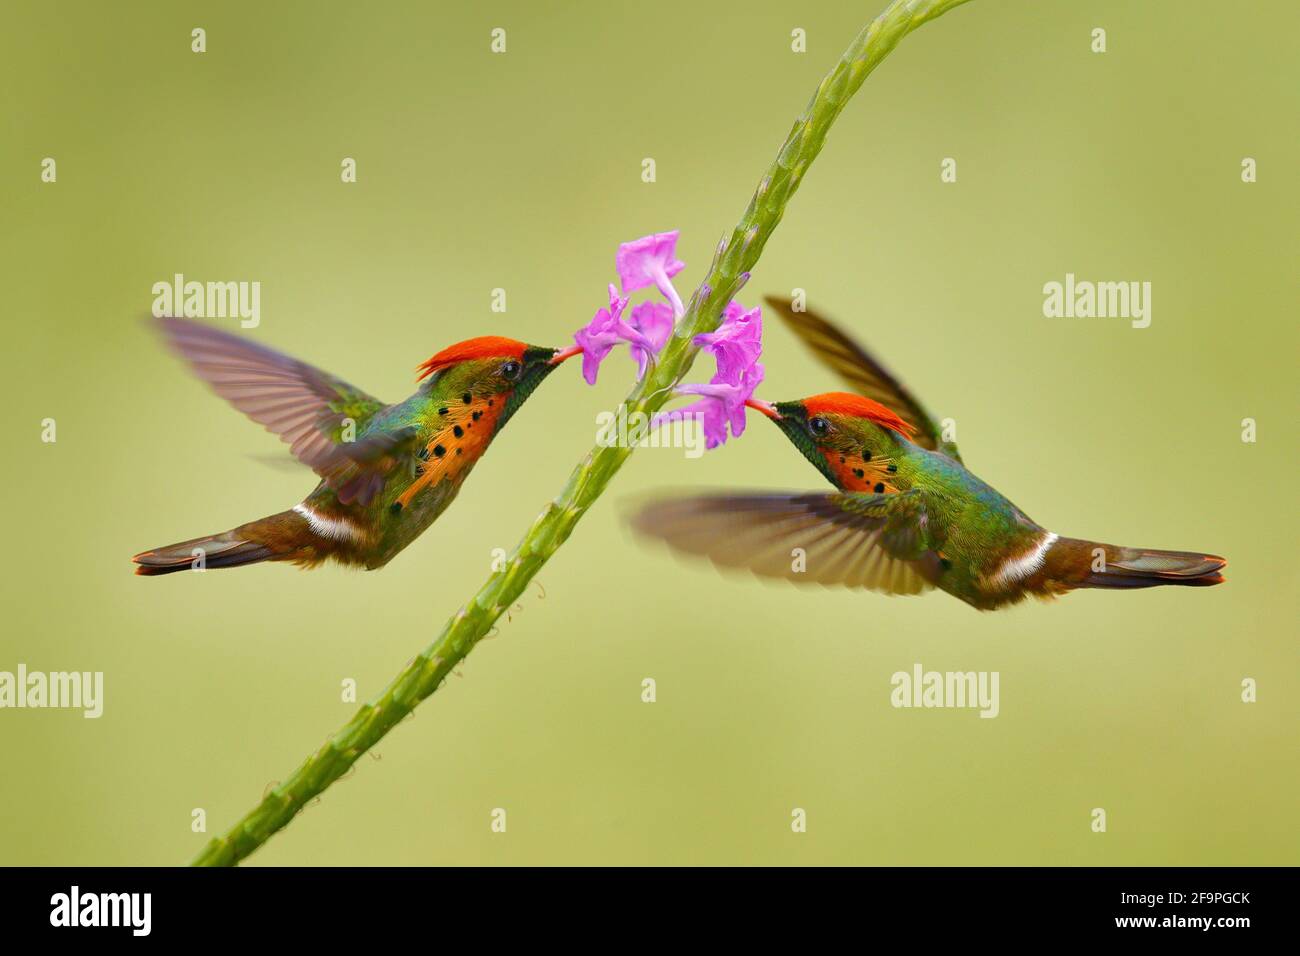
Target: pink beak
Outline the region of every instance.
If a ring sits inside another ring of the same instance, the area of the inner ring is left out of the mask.
[[[548,364],[553,365],[558,365],[582,351],[581,346],[575,344],[563,349],[556,350],[554,356],[550,359]]]
[[[750,398],[745,400],[745,405],[758,411],[770,418],[774,420],[780,420],[782,417],[773,404],[765,401],[753,398]]]

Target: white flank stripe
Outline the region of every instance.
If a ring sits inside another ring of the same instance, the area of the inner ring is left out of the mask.
[[[1059,537],[1056,533],[1047,532],[1035,546],[1024,554],[1007,559],[989,579],[990,583],[1000,587],[1006,587],[1031,575],[1042,567],[1046,555]]]
[[[300,503],[291,509],[304,517],[308,522],[312,530],[321,537],[336,540],[355,539],[359,537],[359,532],[352,524],[345,520],[321,516],[305,505]]]

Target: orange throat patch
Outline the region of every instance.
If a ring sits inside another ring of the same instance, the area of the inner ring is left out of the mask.
[[[830,469],[840,487],[846,491],[882,494],[899,492],[896,482],[896,465],[892,458],[860,455],[824,449],[823,454]]]
[[[458,400],[445,404],[446,413],[439,415],[439,426],[420,454],[422,461],[416,479],[394,502],[404,509],[422,489],[435,487],[444,478],[454,481],[462,477],[482,456],[489,446],[509,393],[503,393],[483,398],[474,398],[468,404]]]

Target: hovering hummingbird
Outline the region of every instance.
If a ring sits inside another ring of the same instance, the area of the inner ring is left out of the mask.
[[[1065,537],[1044,529],[965,467],[954,443],[945,440],[932,415],[889,371],[827,320],[811,312],[795,312],[787,298],[766,300],[810,349],[861,394],[830,393],[773,405],[753,399],[746,403],[767,415],[839,491],[831,494],[719,494],[657,499],[633,516],[633,527],[684,552],[706,556],[719,566],[748,568],[757,575],[911,595],[936,587],[983,611],[1017,603],[1029,595],[1047,598],[1079,588],[1131,589],[1165,585],[1213,585],[1223,582],[1224,558],[1200,553],[1122,547]]]
[[[534,347],[507,337],[484,336],[450,346],[420,365],[416,393],[390,406],[330,374],[243,338],[180,318],[163,318],[157,322],[168,342],[217,393],[287,443],[293,455],[319,475],[320,483],[302,502],[288,510],[218,533],[135,554],[136,574],[159,575],[190,569],[200,556],[206,568],[232,567],[266,561],[288,561],[310,568],[329,558],[370,569],[381,568],[443,513],[493,439],[533,390],[558,364],[580,350]]]

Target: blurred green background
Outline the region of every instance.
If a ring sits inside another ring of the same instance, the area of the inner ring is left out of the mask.
[[[1216,2],[972,2],[909,37],[844,112],[742,298],[799,287],[879,352],[942,417],[954,417],[967,464],[1050,529],[1129,545],[1204,549],[1229,556],[1228,584],[1214,589],[1082,594],[983,615],[940,593],[916,599],[796,589],[725,576],[632,543],[620,521],[620,500],[663,485],[818,488],[820,477],[765,423],[698,461],[670,449],[638,452],[509,620],[417,714],[255,857],[253,864],[820,863],[847,864],[1293,864],[1298,862],[1296,464],[1297,5],[1278,0],[1232,20]],[[485,579],[493,548],[511,548],[595,439],[595,419],[628,389],[632,362],[616,355],[590,389],[573,369],[550,380],[507,430],[444,519],[381,573],[274,566],[152,580],[131,576],[130,554],[292,506],[315,482],[306,470],[267,466],[283,446],[205,390],[143,327],[153,283],[171,277],[262,282],[262,326],[250,334],[392,400],[410,393],[414,365],[453,340],[491,332],[558,346],[603,303],[618,242],[679,227],[684,289],[697,280],[822,74],[883,2],[378,4],[17,3],[0,14],[3,226],[6,479],[0,668],[105,671],[105,713],[0,710],[0,863],[181,864],[350,717],[340,681],[373,696]],[[892,709],[889,676],[919,661],[929,670],[999,670],[1002,715]],[[1153,324],[1043,318],[1041,287],[1064,276],[1153,282]],[[766,333],[767,399],[788,399],[837,386],[774,320]],[[942,158],[958,160],[958,183],[939,182]],[[507,30],[507,53],[489,53],[491,28]],[[358,183],[340,183],[342,158],[357,159]],[[1107,809],[1108,833],[1090,831],[1091,808]],[[207,53],[190,52],[191,28],[207,29]],[[1107,29],[1108,53],[1090,52],[1092,28]],[[43,418],[58,420],[57,444],[39,441]],[[494,807],[509,811],[506,835],[489,830]],[[508,313],[489,311],[494,287],[507,289]],[[1245,156],[1258,160],[1258,183],[1240,182]],[[45,156],[57,159],[57,184],[39,181]],[[192,809],[205,809],[209,834],[191,833]],[[1258,681],[1258,703],[1239,701],[1245,677]],[[1258,420],[1258,442],[1242,443],[1242,418]],[[808,832],[791,833],[793,807],[807,810]],[[657,160],[657,183],[640,181],[642,158]],[[792,29],[807,31],[807,54],[790,51]],[[640,702],[645,677],[657,680],[657,703]]]

